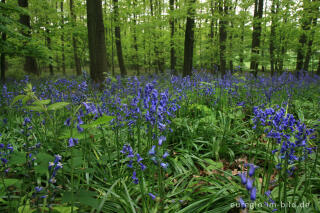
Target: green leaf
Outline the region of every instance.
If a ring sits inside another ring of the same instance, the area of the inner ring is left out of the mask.
[[[74,201],[79,202],[85,205],[90,206],[93,208],[98,208],[100,201],[99,203],[99,199],[96,198],[96,193],[92,191],[82,190],[78,190],[80,191],[75,192],[73,196]],[[63,203],[70,202],[72,201],[72,193],[70,192],[64,192],[64,193],[61,199]]]
[[[58,207],[54,207],[53,210],[54,211],[56,211],[60,213],[71,213],[72,208],[71,208],[72,207],[62,206],[56,206]],[[79,209],[76,207],[73,208],[75,210],[73,211],[77,211]]]
[[[25,105],[30,99],[31,101],[31,97],[29,96],[25,96],[22,100],[22,104]]]
[[[103,116],[94,121],[89,124],[81,125],[81,127],[85,129],[89,128],[93,128],[98,126],[101,125],[109,125],[109,122],[116,117],[112,116],[109,116],[103,115]]]
[[[15,104],[17,101],[21,100],[27,96],[25,95],[19,95],[15,97],[12,102],[11,105]]]
[[[46,153],[40,152],[42,153],[37,154],[36,159],[36,163],[39,165],[35,166],[35,172],[41,175],[43,175],[47,173],[48,172],[48,168],[49,162],[53,160],[53,157],[50,155]]]
[[[26,162],[26,153],[22,152],[15,152],[11,154],[10,164],[14,165],[15,164],[22,164]]]
[[[26,106],[25,108],[29,110],[31,110],[37,112],[43,112],[44,110],[44,108],[39,105],[35,106]]]
[[[58,103],[54,103],[50,105],[49,105],[47,109],[50,111],[55,111],[59,109],[61,109],[70,104],[71,103],[65,102],[56,102]]]
[[[38,100],[33,102],[34,105],[36,105],[40,106],[49,104],[51,101],[52,100],[47,99],[45,100]]]

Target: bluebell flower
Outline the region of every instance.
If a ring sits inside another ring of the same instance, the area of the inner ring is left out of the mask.
[[[163,169],[167,169],[168,167],[168,163],[162,163],[164,162],[160,163],[160,165]]]
[[[240,173],[239,175],[241,179],[241,182],[244,186],[247,182],[246,173]]]
[[[64,123],[65,126],[70,126],[71,124],[71,118],[67,118],[67,119]]]
[[[149,196],[150,196],[152,200],[156,200],[156,196],[154,194],[150,193],[149,192]]]
[[[138,184],[139,182],[138,178],[136,176],[136,172],[134,169],[132,177],[133,181],[133,183]]]
[[[166,142],[166,137],[162,135],[161,137],[160,135],[158,142],[158,143],[160,147],[165,140]]]
[[[250,198],[253,202],[256,198],[256,187],[253,187],[250,192]]]
[[[253,181],[250,177],[249,179],[248,177],[246,185],[247,190],[249,190],[250,191],[253,187]]]
[[[245,209],[246,208],[246,204],[240,196],[239,202],[242,209]]]
[[[166,151],[163,155],[162,158],[164,159],[168,157],[169,155],[170,154]]]
[[[68,142],[69,142],[69,143],[68,147],[72,147],[78,144],[79,143],[78,139],[74,138],[70,138]]]
[[[156,153],[155,149],[156,147],[154,144],[151,149],[149,151],[149,155],[155,155]]]

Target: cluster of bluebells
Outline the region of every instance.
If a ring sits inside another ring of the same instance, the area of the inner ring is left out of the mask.
[[[40,147],[41,147],[41,143],[36,143],[35,145],[27,147],[27,144],[23,144],[24,150],[26,150],[27,154],[26,153],[27,157],[27,164],[30,169],[34,164],[33,163],[35,162],[36,158],[36,154],[37,154]]]
[[[245,167],[249,167],[249,170],[247,174],[247,172],[243,172],[239,174],[241,180],[241,184],[243,184],[249,192],[251,201],[255,201],[256,199],[257,188],[253,185],[254,183],[254,178],[255,170],[259,167],[251,163],[249,163],[244,165]],[[242,198],[239,199],[240,204],[243,209],[246,208],[246,205]]]
[[[262,126],[268,138],[273,138],[279,144],[278,148],[272,150],[272,154],[278,153],[279,158],[283,159],[287,158],[289,164],[293,164],[296,160],[297,161],[305,160],[308,154],[312,153],[314,147],[310,147],[308,141],[315,138],[314,129],[309,129],[302,123],[298,120],[296,120],[292,114],[287,113],[283,107],[279,108],[277,105],[276,110],[272,108],[268,108],[264,110],[258,107],[254,107],[254,116],[253,120],[254,124],[254,130],[258,126]],[[281,164],[277,164],[277,168],[282,169]],[[292,170],[287,172],[292,173]]]
[[[129,161],[127,165],[129,168],[133,169],[132,180],[133,178],[133,183],[138,184],[139,182],[139,178],[138,180],[136,169],[137,171],[137,167],[141,167],[140,168],[143,172],[147,167],[142,163],[143,159],[140,155],[139,153],[135,153],[130,145],[124,145],[122,150],[120,152],[123,154],[127,154],[127,159],[128,157]]]
[[[8,165],[10,154],[12,154],[14,149],[13,150],[13,146],[10,144],[6,145],[2,143],[0,145],[0,156],[2,165],[2,169],[3,167],[6,174],[9,170]]]
[[[64,125],[69,127],[71,126],[72,128],[75,123],[76,125],[78,132],[80,132],[80,133],[84,131],[84,129],[79,125],[83,125],[84,123],[82,119],[84,116],[82,109],[80,109],[78,114],[77,115],[76,121],[74,122],[71,117],[67,118],[64,123]]]
[[[54,184],[55,182],[56,184],[56,180],[55,178],[58,170],[62,169],[63,165],[61,162],[62,157],[59,155],[55,155],[55,158],[53,162],[49,162],[48,171],[49,169],[50,177],[49,182]]]
[[[267,195],[268,201],[265,201],[264,204],[268,207],[273,207],[275,206],[275,202],[272,198],[270,189],[269,191],[268,189],[265,193],[266,197]],[[273,209],[271,212],[279,211],[277,210],[279,209],[274,208]]]
[[[168,163],[164,162],[164,161],[169,155],[169,154],[166,150],[162,155],[158,155],[156,151],[156,145],[153,145],[151,149],[150,149],[148,153],[151,157],[151,159],[155,165],[160,165],[163,169],[167,169],[169,165]],[[166,137],[164,136],[160,136],[158,140],[158,147],[160,147],[165,140],[166,142]]]

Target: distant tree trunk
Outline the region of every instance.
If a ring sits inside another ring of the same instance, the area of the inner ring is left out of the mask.
[[[170,0],[170,10],[171,14],[170,19],[170,28],[171,32],[170,36],[170,64],[171,72],[175,75],[177,75],[177,72],[175,68],[176,61],[175,52],[174,42],[175,24],[175,19],[173,15],[174,11],[174,0]]]
[[[35,58],[31,56],[26,56],[25,61],[24,68],[25,72],[29,73],[30,74],[34,74],[39,75],[39,73],[37,63]],[[31,31],[30,16],[25,14],[21,14],[20,17],[20,23],[24,25],[28,28],[28,31],[26,32],[23,31],[22,34],[27,37],[31,37]],[[28,8],[28,0],[18,0],[18,4],[19,6],[24,8]]]
[[[195,17],[194,19],[195,12],[195,8],[194,8],[196,0],[190,0],[186,3],[190,4],[188,6],[187,20],[185,34],[184,53],[184,57],[183,76],[185,77],[189,75],[190,77],[192,74],[193,54],[194,40],[194,29]]]
[[[271,25],[270,40],[269,44],[270,60],[270,65],[271,73],[272,77],[274,75],[275,67],[275,59],[274,55],[275,45],[276,33],[275,28],[276,30],[276,21],[275,14],[276,16],[275,5],[275,1],[277,0],[272,0],[271,11]]]
[[[296,77],[299,78],[299,71],[303,68],[304,62],[305,49],[305,45],[308,39],[307,34],[307,33],[310,29],[310,24],[311,26],[312,19],[309,14],[309,12],[312,12],[310,7],[311,1],[309,0],[304,0],[303,3],[303,7],[302,26],[302,31],[299,40],[298,48],[297,53],[296,72]]]
[[[47,46],[50,52],[51,52],[52,49],[51,44],[50,31],[49,26],[49,22],[45,23],[47,24],[46,29],[46,40]],[[50,53],[49,60],[49,71],[51,76],[53,76],[54,75],[52,61],[53,63],[53,59]]]
[[[78,54],[77,41],[75,36],[73,33],[72,37],[72,41],[74,53],[74,59],[76,68],[76,72],[77,76],[80,76],[81,74],[81,65],[80,60]],[[73,26],[77,25],[76,24],[76,14],[74,13],[74,9],[73,0],[70,0],[70,13],[72,21]],[[96,3],[90,3],[92,4],[96,4],[96,6],[98,6],[97,4],[100,4],[96,1],[98,0],[91,0]],[[101,0],[100,3],[101,5]],[[102,13],[101,16],[102,18]],[[103,35],[104,37],[104,32]],[[88,8],[87,9],[88,11]],[[98,14],[98,11],[97,12]]]
[[[250,69],[254,71],[254,75],[257,76],[258,71],[258,67],[259,63],[257,56],[259,55],[260,44],[261,34],[261,21],[263,13],[263,0],[255,0],[254,9],[253,27],[252,40],[252,47],[251,54],[252,52],[251,60]]]
[[[133,34],[134,46],[133,44],[135,51],[135,67],[138,77],[140,74],[139,59],[138,52],[137,34],[136,32],[137,28],[137,18],[136,9],[137,3],[136,1],[138,0],[133,0],[134,9],[133,20],[134,26],[133,30]]]
[[[119,11],[118,0],[113,0],[114,13],[115,31],[116,46],[117,52],[118,61],[120,69],[121,76],[123,77],[127,75],[127,73],[124,62],[122,50],[121,36],[121,32],[119,20]]]
[[[105,37],[104,33],[105,33],[102,14],[102,4],[101,0],[86,0],[87,10],[87,16],[88,36],[89,44],[90,66],[90,75],[94,82],[98,83],[102,83],[104,79],[103,76],[103,72],[107,72],[106,53]]]
[[[0,57],[1,62],[0,66],[1,72],[0,81],[5,82],[6,61],[5,54],[3,51],[1,54],[1,59]],[[7,41],[6,40],[6,33],[2,32],[2,33],[1,37],[3,42]],[[1,0],[2,3],[5,4],[5,0]]]
[[[241,27],[240,44],[240,50],[239,57],[240,65],[240,69],[241,73],[243,71],[244,63],[244,42],[245,26],[245,20],[246,19],[242,18],[241,23]],[[244,13],[246,13],[247,9],[246,7],[244,10]]]
[[[61,16],[61,26],[62,32],[61,37],[62,53],[62,69],[63,75],[66,75],[66,69],[65,60],[65,56],[64,39],[64,30],[63,32],[64,24],[64,10],[63,3],[64,5],[64,0],[63,0],[60,2]]]
[[[312,26],[311,35],[309,37],[307,48],[307,50],[304,63],[303,69],[307,71],[308,71],[309,67],[310,60],[312,55],[312,47],[314,36],[315,30],[317,23],[317,18],[315,18],[317,17],[313,18],[312,22]]]
[[[219,1],[219,10],[221,17],[219,21],[219,34],[220,52],[220,71],[222,76],[224,76],[226,72],[226,46],[227,32],[226,28],[228,23],[226,19],[226,16],[228,12],[228,7],[227,0],[223,0],[225,1]]]
[[[214,17],[213,19],[214,15],[214,11],[213,0],[210,0],[210,11],[211,15],[210,24],[210,35],[209,33],[211,47],[214,47]],[[210,48],[210,71],[213,75],[214,69],[214,53],[213,48]]]

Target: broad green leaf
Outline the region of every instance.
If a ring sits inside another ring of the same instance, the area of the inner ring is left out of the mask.
[[[89,128],[93,128],[98,126],[101,125],[109,125],[109,122],[116,117],[110,116],[103,115],[103,116],[94,121],[89,124],[81,125],[81,127],[85,129]]]
[[[41,105],[39,106],[43,105],[46,105],[50,103],[52,101],[48,99],[45,100],[38,100],[33,102],[32,104],[37,105]]]
[[[58,103],[54,103],[50,105],[49,105],[47,109],[50,111],[53,111],[61,109],[70,104],[71,103],[65,102],[56,102]]]
[[[19,95],[15,97],[12,102],[11,105],[15,104],[17,101],[21,100],[27,96],[25,95]]]

